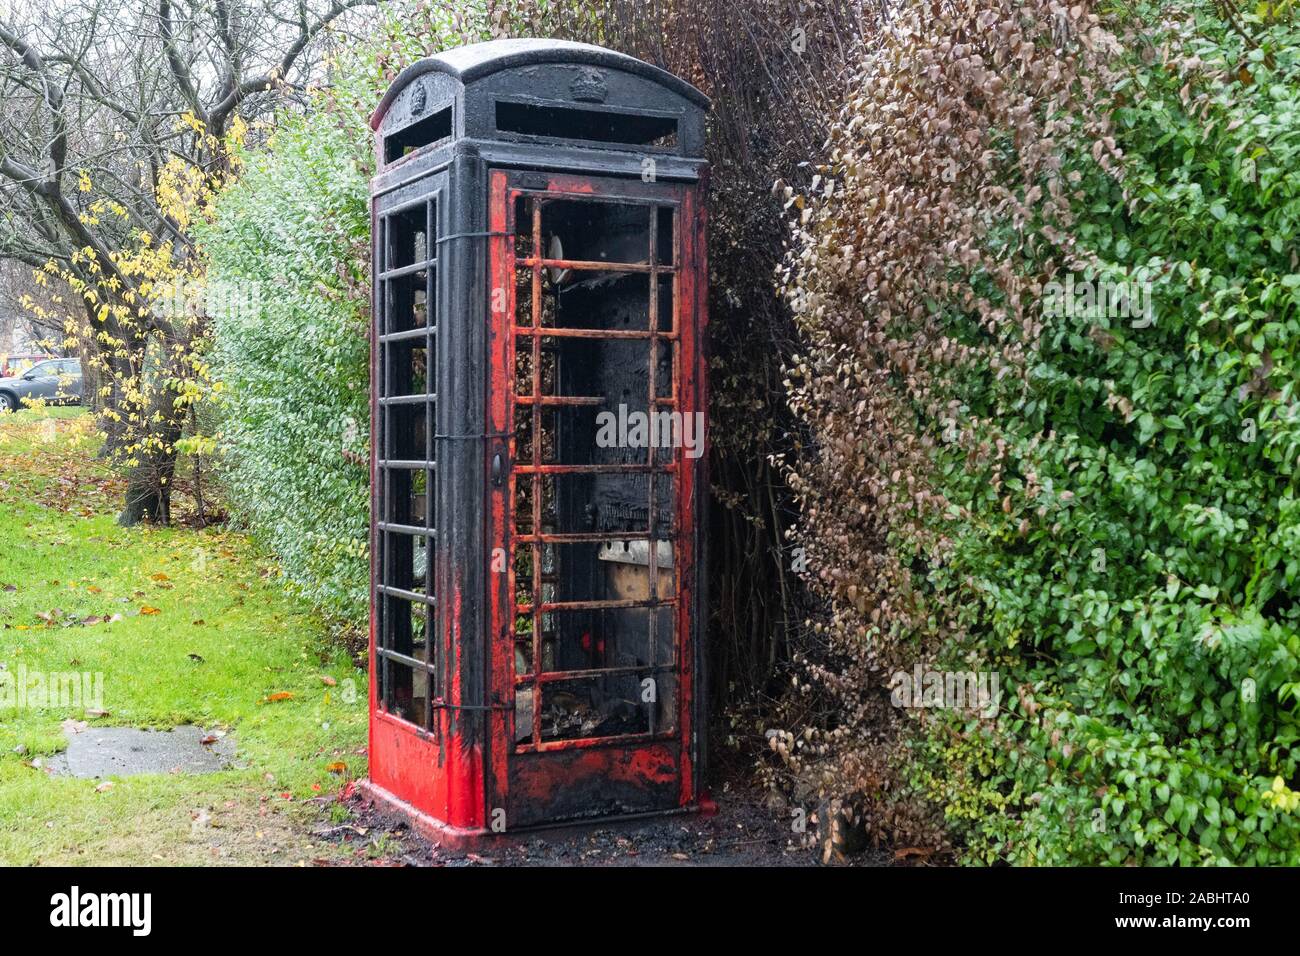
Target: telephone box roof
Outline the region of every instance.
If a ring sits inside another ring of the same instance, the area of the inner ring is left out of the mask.
[[[506,69],[547,64],[582,64],[624,71],[656,83],[704,109],[709,108],[710,100],[693,85],[666,71],[634,57],[590,44],[558,40],[521,38],[488,41],[455,48],[421,60],[403,69],[384,95],[370,120],[372,128],[377,129],[390,104],[403,89],[419,76],[436,72],[446,73],[464,86]]]

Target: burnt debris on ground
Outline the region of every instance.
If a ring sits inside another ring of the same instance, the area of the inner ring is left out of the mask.
[[[667,816],[624,821],[591,821],[577,825],[500,837],[468,850],[444,848],[413,829],[405,819],[369,803],[357,792],[343,802],[351,812],[347,823],[321,826],[314,835],[329,842],[356,847],[351,860],[361,865],[432,866],[708,866],[815,867],[822,854],[816,841],[795,832],[787,819],[764,805],[762,793],[732,788],[719,795],[717,813]],[[886,866],[887,854],[869,850],[843,861],[852,866]]]

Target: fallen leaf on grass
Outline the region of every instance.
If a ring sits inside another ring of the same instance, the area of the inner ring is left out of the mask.
[[[160,613],[160,609],[149,605],[142,605],[139,612],[143,615],[156,615]]]
[[[266,699],[267,702],[277,702],[294,699],[294,694],[290,692],[279,692],[269,695]]]
[[[112,789],[115,784],[111,781],[104,781],[95,787],[95,792],[100,793],[106,792]]]
[[[187,654],[188,658],[193,661],[199,663],[204,663],[205,659],[200,655],[193,652]]]
[[[342,761],[337,761],[327,765],[326,770],[331,773],[337,774],[341,774],[345,773],[347,769],[346,764]]]
[[[159,572],[151,575],[151,580],[158,582],[166,581],[170,580],[169,576],[163,572]]]
[[[320,675],[320,680],[324,685],[332,687],[337,686],[337,680],[327,675]]]

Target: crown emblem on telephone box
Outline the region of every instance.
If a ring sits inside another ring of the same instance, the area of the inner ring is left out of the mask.
[[[581,69],[570,85],[570,92],[573,98],[578,101],[602,103],[607,99],[608,91],[604,76],[599,70],[591,69]]]

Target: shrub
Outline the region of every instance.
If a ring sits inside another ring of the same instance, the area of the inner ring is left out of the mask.
[[[803,748],[778,743],[798,772],[817,775],[825,791],[863,793],[884,818],[900,805],[932,804],[966,860],[1026,863],[1292,863],[1300,861],[1296,758],[1298,667],[1295,465],[1300,418],[1293,413],[1299,277],[1294,250],[1300,183],[1295,157],[1300,29],[1256,15],[1229,22],[1214,3],[1129,4],[1098,22],[1085,10],[983,0],[925,21],[911,17],[867,66],[836,133],[830,190],[804,200],[785,280],[808,346],[791,371],[793,406],[814,431],[816,445],[792,465],[817,587],[835,602],[826,658],[812,672],[838,701],[835,727],[802,729]],[[993,671],[1003,696],[996,714],[889,708],[889,676],[917,665],[938,671]],[[1050,308],[1057,283],[1097,283],[1151,295],[1151,316]],[[901,744],[879,743],[879,713],[901,720]],[[887,791],[861,767],[885,767],[909,786]]]
[[[355,161],[350,138],[331,121],[298,117],[280,128],[273,151],[250,157],[243,178],[223,195],[216,224],[203,238],[209,257],[209,283],[232,289],[227,306],[215,317],[213,360],[219,383],[221,476],[234,508],[279,557],[286,576],[324,610],[364,621],[368,578],[368,349],[366,301],[350,288],[365,285],[369,229],[365,174]],[[255,298],[250,308],[242,293]]]
[[[359,626],[366,620],[368,584],[369,260],[368,178],[373,171],[373,139],[366,118],[401,67],[440,48],[482,38],[486,15],[478,4],[462,4],[459,24],[446,7],[423,4],[402,7],[384,22],[370,42],[331,67],[336,81],[316,94],[307,112],[283,115],[264,149],[246,154],[244,175],[221,195],[215,223],[202,233],[215,309],[213,361],[220,421],[221,473],[234,509],[277,555],[286,578],[319,608]]]

